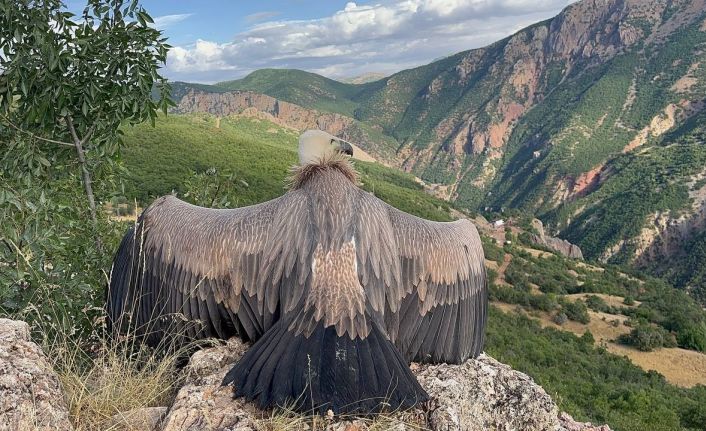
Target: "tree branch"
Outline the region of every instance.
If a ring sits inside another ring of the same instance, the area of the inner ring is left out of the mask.
[[[88,170],[83,145],[90,137],[93,133],[94,127],[91,127],[83,139],[80,139],[75,128],[72,118],[66,115],[65,120],[73,139],[81,167],[83,183],[88,200],[91,217],[94,227],[97,227],[97,218],[95,200],[92,185],[92,181],[90,173]],[[102,244],[97,232],[96,230],[96,245],[99,251],[102,251]]]
[[[13,129],[17,131],[25,134],[32,138],[42,141],[59,145],[65,146],[74,147],[74,144],[69,143],[39,136],[32,133],[17,126],[10,121],[4,114],[1,118]]]

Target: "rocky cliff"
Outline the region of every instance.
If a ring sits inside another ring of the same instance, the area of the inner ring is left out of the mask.
[[[354,142],[376,158],[386,158],[385,151],[376,142],[359,122],[347,116],[336,113],[322,112],[310,109],[263,94],[247,91],[233,91],[218,93],[194,89],[189,89],[178,101],[177,105],[172,111],[176,113],[209,113],[221,117],[233,115],[265,119],[279,125],[301,131],[309,129],[317,129],[324,130],[332,134]]]
[[[566,240],[559,238],[549,236],[545,234],[543,225],[541,221],[535,218],[532,222],[532,227],[538,232],[535,234],[531,234],[532,241],[539,245],[547,247],[559,253],[564,256],[575,259],[583,260],[583,254],[580,248]]]
[[[413,371],[432,399],[428,404],[409,411],[389,413],[373,417],[305,417],[284,411],[277,413],[260,411],[241,399],[232,399],[232,388],[219,385],[223,376],[247,349],[247,345],[233,339],[225,344],[194,353],[184,371],[184,383],[171,406],[149,407],[115,414],[112,430],[161,431],[316,429],[338,431],[360,431],[372,429],[417,430],[494,430],[609,431],[608,427],[576,422],[567,413],[560,413],[554,401],[529,377],[485,355],[460,365],[412,365]],[[73,430],[58,380],[38,346],[30,341],[28,326],[23,322],[0,319],[0,394],[0,430]]]

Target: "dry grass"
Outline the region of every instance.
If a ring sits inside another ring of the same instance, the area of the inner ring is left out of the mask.
[[[59,376],[64,390],[71,420],[77,431],[110,430],[124,429],[131,410],[145,407],[164,406],[169,405],[180,382],[180,378],[176,366],[177,360],[182,352],[173,350],[158,354],[155,351],[140,347],[132,340],[113,342],[106,340],[99,341],[88,349],[67,336],[61,335],[43,347]]]
[[[398,429],[418,430],[422,431],[427,430],[425,419],[416,411],[380,413],[366,417],[339,415],[335,416],[331,413],[324,416],[313,414],[303,415],[291,409],[281,408],[271,412],[268,416],[261,418],[256,425],[258,430],[269,431],[297,431],[301,430],[316,431],[324,431],[335,422],[343,429],[350,431],[356,431],[364,429],[371,431],[384,431]]]

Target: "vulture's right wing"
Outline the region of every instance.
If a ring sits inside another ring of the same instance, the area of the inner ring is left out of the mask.
[[[425,362],[449,362],[458,363],[481,353],[487,314],[487,289],[483,250],[479,235],[474,225],[467,219],[450,222],[432,222],[403,212],[388,205],[371,195],[364,192],[360,209],[360,222],[358,246],[360,279],[375,309],[383,310],[388,334],[406,359]]]
[[[470,357],[478,357],[483,347],[487,314],[488,293],[483,248],[476,228],[467,218],[451,222],[437,222],[425,220],[388,206],[393,230],[395,234],[400,259],[402,284],[409,292],[402,301],[399,312],[394,317],[386,316],[389,330],[396,339],[396,344],[404,356],[414,361],[459,363]]]
[[[301,296],[311,265],[307,264],[312,249],[308,230],[306,200],[293,191],[281,197],[258,205],[234,209],[210,209],[194,206],[171,196],[161,198],[146,209],[121,243],[112,268],[107,307],[110,326],[120,331],[134,330],[137,334],[146,336],[148,343],[156,345],[166,333],[184,335],[191,338],[217,337],[224,338],[237,334],[253,340],[259,338],[279,317],[281,307],[292,306],[290,302]]]

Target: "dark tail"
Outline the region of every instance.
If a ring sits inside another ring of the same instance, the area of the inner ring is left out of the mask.
[[[371,332],[364,338],[352,339],[346,334],[339,338],[334,325],[324,328],[321,322],[309,337],[289,331],[289,321],[282,320],[274,326],[256,343],[251,347],[231,371],[224,378],[223,385],[234,384],[235,397],[245,396],[248,400],[254,400],[261,408],[278,407],[292,408],[299,411],[316,411],[323,413],[330,409],[335,413],[351,413],[366,414],[385,410],[392,411],[408,408],[429,398],[400,354],[377,324],[373,322]]]

